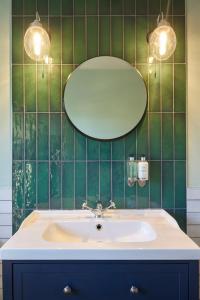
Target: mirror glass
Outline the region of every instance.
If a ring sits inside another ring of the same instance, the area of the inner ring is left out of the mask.
[[[121,59],[113,57],[102,56],[91,59],[83,63],[72,72],[67,81],[64,93],[64,102],[66,111],[69,118],[77,129],[88,136],[93,138],[105,140],[118,138],[130,132],[140,121],[145,111],[147,102],[147,93],[145,84],[143,78],[137,70],[128,63]]]

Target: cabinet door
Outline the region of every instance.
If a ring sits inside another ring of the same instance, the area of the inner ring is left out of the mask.
[[[14,300],[63,300],[67,298],[78,300],[129,300],[133,299],[146,300],[188,300],[188,264],[150,264],[114,263],[97,263],[92,263],[40,264],[15,264],[13,268],[14,274]],[[70,286],[72,291],[71,295],[65,294],[63,290],[66,286]],[[131,293],[130,291],[132,286],[138,288],[138,293]]]

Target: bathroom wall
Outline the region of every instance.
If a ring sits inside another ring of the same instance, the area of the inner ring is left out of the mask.
[[[158,208],[162,207],[175,216],[182,228],[186,228],[186,116],[186,71],[185,48],[185,9],[183,0],[174,0],[169,19],[176,31],[178,42],[175,55],[166,62],[152,66],[150,74],[147,62],[148,50],[146,35],[155,26],[158,13],[166,10],[167,0],[62,0],[25,1],[13,0],[13,47],[12,51],[13,133],[13,230],[14,233],[22,221],[33,209],[67,209],[80,208],[84,199],[88,199],[89,205],[94,205],[99,198],[106,205],[111,198],[116,202],[117,208]],[[122,58],[138,68],[146,81],[149,96],[147,112],[138,127],[125,137],[111,142],[100,142],[87,138],[75,130],[68,121],[63,108],[63,91],[67,77],[81,62],[99,55],[110,55]],[[29,23],[33,20],[36,9],[39,11],[43,25],[49,30],[51,37],[51,54],[53,58],[53,64],[51,68],[36,64],[27,57],[23,49],[23,35]],[[126,159],[131,153],[138,156],[145,154],[150,163],[150,180],[144,188],[135,187],[129,188],[126,182]]]

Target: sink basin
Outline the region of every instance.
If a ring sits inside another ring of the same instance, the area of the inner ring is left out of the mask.
[[[47,241],[52,242],[64,242],[77,243],[84,242],[82,243],[93,242],[112,243],[114,242],[119,243],[148,242],[153,240],[156,238],[156,234],[152,227],[147,223],[142,221],[126,220],[115,220],[96,219],[92,220],[81,220],[71,221],[53,222],[49,224],[43,234],[43,238]]]

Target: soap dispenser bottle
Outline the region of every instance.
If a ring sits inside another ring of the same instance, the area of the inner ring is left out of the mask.
[[[149,165],[147,161],[146,160],[145,156],[142,156],[140,161],[138,161],[138,183],[141,187],[145,186],[146,182],[147,180],[148,182],[149,176]]]
[[[127,162],[127,169],[128,185],[130,187],[134,185],[134,184],[137,180],[138,169],[137,166],[137,162],[133,156],[130,156]]]

